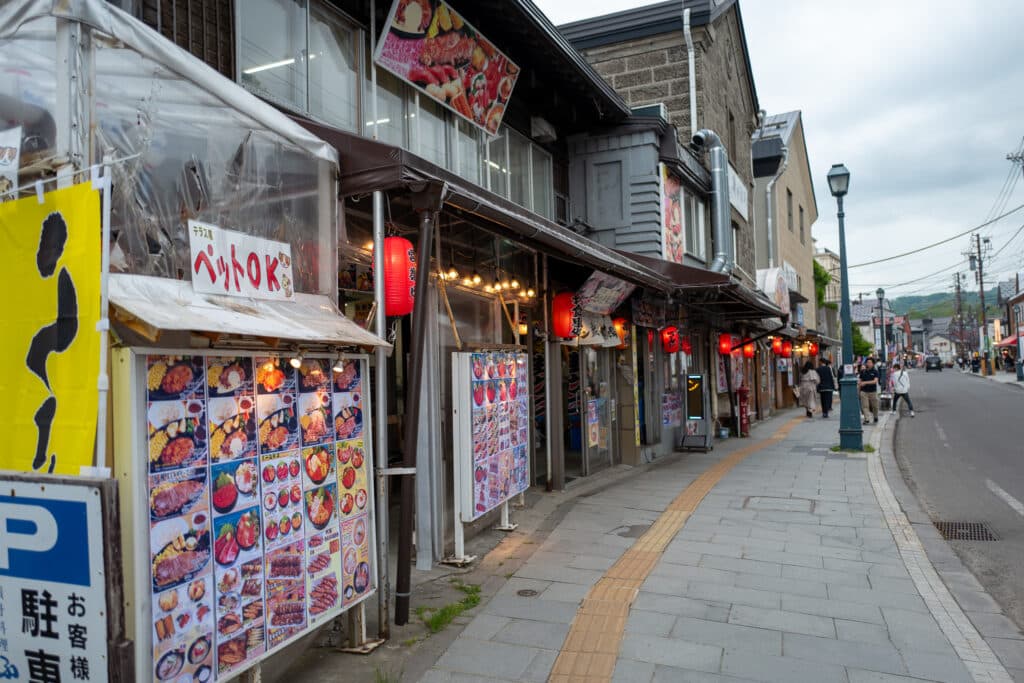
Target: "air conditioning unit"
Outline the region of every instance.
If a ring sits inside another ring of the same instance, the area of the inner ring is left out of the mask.
[[[557,138],[557,133],[555,128],[551,123],[540,117],[531,117],[531,136],[535,141],[543,143],[549,143],[554,142]]]

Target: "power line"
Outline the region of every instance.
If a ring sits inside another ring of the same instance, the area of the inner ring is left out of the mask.
[[[977,231],[1010,215],[1024,208],[1024,203],[1015,208],[977,226],[942,240],[914,250],[877,260],[847,266],[847,270],[855,268],[864,267],[894,260],[918,253],[952,241],[956,239]]]

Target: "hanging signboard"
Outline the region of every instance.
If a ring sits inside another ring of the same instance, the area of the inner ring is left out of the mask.
[[[192,269],[191,276],[194,291],[201,293],[280,301],[290,301],[295,297],[290,244],[264,239],[193,220],[188,220]]]
[[[105,538],[102,507],[115,499],[104,495],[102,482],[85,480],[73,485],[49,478],[45,482],[5,476],[0,486],[0,528],[3,532],[0,544],[0,679],[19,681],[106,681],[112,667],[108,659],[108,633],[107,572],[104,558]]]
[[[19,126],[0,132],[0,201],[6,200],[10,192],[18,187],[18,175],[20,167],[20,150],[22,134],[22,128]]]
[[[0,355],[9,362],[8,370],[0,374],[0,392],[11,399],[7,406],[7,442],[0,458],[0,469],[78,475],[82,466],[92,465],[98,403],[96,381],[99,374],[99,334],[95,331],[100,314],[100,255],[97,242],[101,225],[99,192],[85,183],[46,193],[40,203],[36,196],[0,204],[0,234],[7,254],[0,285],[9,298],[2,317],[4,332],[0,341]]]
[[[530,481],[529,468],[530,431],[529,424],[530,395],[527,370],[528,356],[524,353],[501,352],[453,353],[453,416],[457,496],[461,497],[461,522],[471,522],[527,489]]]
[[[649,328],[660,329],[665,326],[667,318],[666,303],[662,300],[658,300],[652,297],[640,296],[632,298],[632,317],[635,325]]]
[[[371,538],[373,531],[370,436],[364,417],[369,414],[365,356],[337,359],[307,356],[296,369],[285,358],[241,353],[225,355],[184,353],[142,356],[146,422],[144,448],[147,453],[148,509],[141,512],[149,522],[148,566],[151,601],[152,676],[156,680],[217,680],[230,678],[375,592],[376,567]]]
[[[684,262],[685,247],[683,205],[683,191],[680,179],[670,172],[667,165],[661,163],[662,209],[663,243],[662,248],[664,260],[680,264]]]
[[[584,283],[576,293],[577,299],[581,308],[586,311],[603,315],[609,315],[635,290],[636,286],[623,281],[613,276],[598,272],[594,272]]]
[[[374,58],[376,63],[442,104],[463,118],[493,135],[497,133],[519,74],[519,67],[489,41],[446,2],[433,0],[394,0]]]
[[[664,392],[662,398],[662,425],[668,427],[679,427],[682,423],[682,398],[679,392]]]

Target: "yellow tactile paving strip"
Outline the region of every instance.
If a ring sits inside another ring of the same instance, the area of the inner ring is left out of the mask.
[[[796,418],[787,423],[767,439],[755,442],[732,453],[704,472],[675,498],[651,526],[619,559],[591,589],[581,603],[548,679],[549,683],[595,683],[611,681],[630,608],[644,582],[669,544],[702,500],[735,465],[753,453],[771,444],[781,441],[803,418]]]

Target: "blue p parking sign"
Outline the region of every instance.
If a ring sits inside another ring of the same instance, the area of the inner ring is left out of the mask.
[[[41,580],[88,587],[90,581],[88,512],[86,502],[32,498],[24,498],[0,495],[0,576]]]

